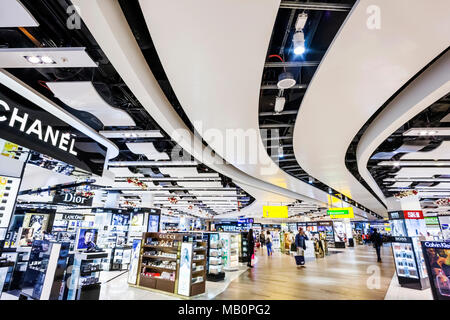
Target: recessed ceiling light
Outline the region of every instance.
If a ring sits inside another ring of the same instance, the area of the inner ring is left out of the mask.
[[[48,64],[52,64],[56,63],[51,57],[47,56],[42,56],[41,59],[43,63]]]
[[[278,80],[277,87],[280,89],[288,89],[292,87],[296,84],[296,81],[293,76],[292,73],[288,72],[284,72],[279,75]]]
[[[29,62],[33,64],[38,64],[42,62],[40,57],[38,56],[25,56],[24,58]]]

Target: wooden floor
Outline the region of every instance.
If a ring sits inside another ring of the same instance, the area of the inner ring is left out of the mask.
[[[295,264],[294,258],[284,254],[276,253],[271,257],[261,250],[257,252],[258,262],[254,268],[242,274],[238,279],[234,280],[222,294],[218,295],[215,299],[247,300],[256,299],[295,300],[305,299],[316,300],[332,300],[384,299],[391,280],[395,272],[390,245],[382,248],[382,263],[377,263],[375,249],[370,246],[358,246],[354,248],[348,248],[339,253],[332,254],[322,259],[307,262],[305,268],[298,269]],[[373,270],[378,270],[380,276],[375,278]],[[379,284],[379,288],[372,288],[377,285],[377,279]],[[369,279],[370,289],[367,285]]]

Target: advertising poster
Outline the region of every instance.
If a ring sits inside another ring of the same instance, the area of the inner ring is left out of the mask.
[[[343,222],[339,221],[335,221],[333,222],[334,232],[335,242],[345,242],[346,237],[345,232],[345,226]]]
[[[450,238],[450,216],[439,216],[439,222],[441,227],[442,235],[444,240],[449,240]]]
[[[132,215],[131,222],[131,226],[143,226],[144,222],[144,213],[133,213]]]
[[[34,234],[40,234],[44,231],[46,230],[49,216],[48,214],[38,213],[26,213],[23,224],[23,227],[28,228],[33,228],[34,230]]]
[[[112,217],[111,225],[118,226],[124,226],[129,225],[130,216],[127,214],[113,214]]]
[[[159,223],[160,217],[159,215],[155,215],[149,214],[147,232],[159,232]]]
[[[18,233],[19,235],[19,237],[18,246],[23,247],[27,246],[31,246],[32,240],[33,242],[33,237],[34,229],[32,228],[20,228]]]
[[[181,247],[180,266],[179,275],[178,294],[182,295],[189,296],[190,292],[191,280],[192,244],[192,243],[183,242]]]
[[[133,241],[131,253],[131,259],[129,267],[128,282],[128,283],[132,284],[136,284],[137,280],[137,275],[139,268],[139,258],[141,246],[141,239],[134,239]]]
[[[77,241],[77,245],[76,249],[79,250],[87,249],[91,249],[96,247],[97,231],[97,229],[79,229],[79,231]]]
[[[422,248],[430,281],[430,285],[432,289],[433,297],[436,300],[450,300],[450,242],[432,241],[422,241]]]

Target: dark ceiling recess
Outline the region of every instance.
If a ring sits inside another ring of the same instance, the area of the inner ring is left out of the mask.
[[[447,95],[434,103],[429,107],[409,121],[396,131],[377,148],[373,155],[382,152],[391,152],[396,150],[402,145],[409,143],[418,143],[424,146],[420,151],[430,151],[440,146],[443,141],[450,141],[450,136],[406,136],[402,134],[412,128],[450,128],[450,122],[440,122],[444,117],[450,114],[450,95]],[[378,159],[371,158],[368,163],[368,169],[387,198],[391,196],[397,192],[388,191],[389,187],[396,182],[385,182],[384,179],[391,177],[400,170],[400,167],[379,165],[380,162],[385,160],[394,161],[398,161],[406,153],[397,153],[389,159]],[[408,188],[414,188],[420,182],[413,182]],[[439,160],[450,160],[450,153],[446,159]],[[408,166],[411,167],[425,167],[423,166]],[[429,185],[432,186],[436,184],[436,182]],[[442,165],[440,168],[449,166]]]
[[[179,148],[159,126],[140,103],[118,74],[85,25],[81,23],[81,29],[68,29],[66,23],[68,15],[67,9],[72,3],[67,0],[21,0],[29,12],[39,21],[39,27],[27,28],[23,32],[17,28],[0,28],[0,48],[64,47],[85,47],[89,56],[98,64],[98,68],[32,68],[8,69],[8,71],[97,131],[102,130],[159,130],[164,138],[151,138],[139,139],[131,137],[110,139],[119,147],[120,153],[113,161],[132,161],[145,160],[142,155],[133,154],[126,146],[126,142],[153,142],[156,149],[160,152],[166,152],[170,157],[173,147]],[[106,127],[90,113],[78,111],[66,105],[56,98],[45,83],[54,81],[91,81],[102,98],[112,106],[126,111],[135,121],[136,126],[130,127]],[[120,1],[125,14],[137,15],[129,20],[138,42],[154,74],[167,97],[174,107],[182,116],[184,120],[188,122],[167,79],[147,30],[137,1]],[[241,209],[255,200],[232,183],[231,179],[219,174],[222,186],[237,187],[238,199]],[[158,167],[142,168],[130,167],[131,171],[142,173],[146,177],[161,174]],[[215,172],[203,164],[198,164],[197,168],[198,172]],[[196,204],[213,214],[216,214],[197,201],[195,196],[190,196]],[[176,180],[172,185],[177,186]]]
[[[424,127],[445,126],[449,123],[439,123],[440,119],[449,111],[449,100],[448,96],[437,101],[431,106],[405,124],[384,141],[377,149],[372,156],[380,152],[392,152],[405,143],[420,143],[420,141],[428,140],[424,143],[425,147],[421,151],[435,148],[445,137],[428,137],[413,137],[403,136],[403,132],[412,127],[416,127],[420,126]],[[424,67],[410,79],[381,106],[368,120],[353,139],[347,150],[345,159],[346,167],[361,184],[375,197],[382,203],[378,196],[360,175],[358,169],[356,157],[356,152],[358,144],[362,136],[369,126],[374,120],[392,101],[397,96],[413,81],[441,57],[450,49],[447,48]],[[382,190],[385,196],[389,197],[393,194],[386,191],[389,185],[383,184],[383,179],[398,172],[399,168],[384,166],[378,166],[377,163],[381,160],[370,159],[367,167]],[[389,160],[399,160],[404,153],[398,153]]]
[[[312,177],[300,167],[295,158],[293,147],[293,132],[298,111],[307,88],[319,64],[349,12],[356,1],[350,0],[348,1],[334,1],[330,3],[319,1],[300,2],[294,1],[282,1],[275,23],[267,54],[267,58],[261,84],[259,107],[259,119],[260,129],[268,131],[262,132],[262,136],[267,145],[267,150],[273,159],[279,163],[280,168],[289,174],[353,205],[358,207],[376,218],[382,217],[360,204]],[[303,29],[305,40],[306,52],[302,55],[295,55],[293,48],[293,36],[296,31],[295,27],[297,16],[302,13],[306,13],[308,17]],[[282,72],[290,72],[297,83],[292,88],[281,90],[277,87],[278,78]],[[275,102],[277,97],[285,97],[285,104],[282,112],[275,112]],[[282,158],[280,154],[280,145],[282,149]]]

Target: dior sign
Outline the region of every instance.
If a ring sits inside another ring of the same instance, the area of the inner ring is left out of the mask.
[[[87,197],[73,193],[66,193],[57,195],[53,198],[53,203],[58,204],[72,204],[84,206],[91,206],[93,201],[92,197]]]

